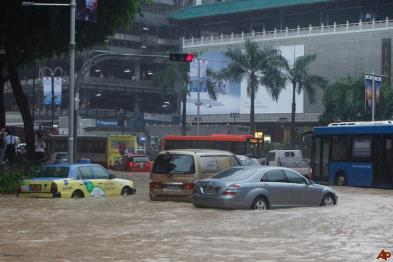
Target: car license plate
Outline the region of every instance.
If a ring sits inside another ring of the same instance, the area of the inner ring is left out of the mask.
[[[203,190],[203,192],[208,194],[212,194],[217,192],[215,187],[204,187]]]
[[[143,163],[140,163],[139,166],[139,168],[143,168],[144,164],[143,166]]]
[[[41,191],[41,185],[39,184],[32,184],[31,187],[31,191],[34,192]]]
[[[163,190],[166,191],[180,191],[181,189],[181,185],[164,185]]]

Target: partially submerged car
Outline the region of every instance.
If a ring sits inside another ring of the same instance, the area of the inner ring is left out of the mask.
[[[42,171],[37,176],[27,179],[19,180],[17,186],[17,196],[22,197],[62,198],[104,197],[109,196],[131,195],[135,194],[136,190],[133,181],[129,180],[121,179],[116,178],[103,167],[96,164],[56,164],[45,166]]]
[[[195,207],[206,207],[236,209],[267,209],[277,207],[316,206],[329,206],[336,205],[338,200],[337,195],[332,188],[312,183],[313,181],[288,168],[274,167],[240,166],[242,167],[234,167],[220,172],[210,178],[197,181],[192,196],[192,201]]]
[[[226,151],[205,149],[179,149],[173,150],[163,151],[158,154],[154,162],[152,170],[150,174],[150,200],[176,200],[191,201],[191,196],[194,186],[194,182],[199,179],[207,178],[222,170],[226,169],[232,166],[239,166],[240,164],[237,158],[231,153]]]

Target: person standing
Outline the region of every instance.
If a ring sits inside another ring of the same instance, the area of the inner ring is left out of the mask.
[[[0,133],[0,163],[3,163],[4,162],[5,152],[5,146],[6,144],[3,130],[1,130]]]
[[[16,157],[16,153],[17,137],[12,135],[12,133],[10,132],[6,132],[8,133],[6,137],[5,138],[5,145],[6,143],[5,152],[6,158],[9,163],[12,164],[15,162]]]
[[[45,156],[45,151],[46,147],[45,142],[41,133],[37,133],[35,140],[35,151],[37,160],[44,160],[46,155]]]

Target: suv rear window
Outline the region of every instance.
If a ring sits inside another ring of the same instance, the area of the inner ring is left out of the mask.
[[[191,174],[195,173],[195,167],[194,160],[193,156],[188,155],[174,154],[162,154],[157,156],[156,160],[155,160],[152,172],[154,173],[163,174],[178,173],[187,174]]]

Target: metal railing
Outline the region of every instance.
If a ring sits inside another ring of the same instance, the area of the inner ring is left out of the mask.
[[[268,113],[264,114],[255,114],[255,122],[281,122],[283,123],[290,122],[291,117],[291,113]],[[200,115],[200,123],[233,123],[233,118],[228,114],[215,114],[213,115]],[[295,113],[295,121],[306,122],[318,122],[319,117],[322,113]],[[250,119],[249,114],[239,114],[239,117],[236,118],[236,123],[249,123]],[[193,122],[197,121],[197,115],[187,115],[187,122]]]
[[[241,43],[247,39],[251,39],[255,41],[265,41],[283,39],[305,37],[325,35],[334,34],[338,34],[354,32],[375,31],[382,30],[393,29],[393,20],[390,21],[388,17],[384,20],[378,21],[373,20],[368,22],[361,21],[354,23],[339,24],[326,25],[322,24],[318,26],[300,27],[289,29],[288,27],[282,30],[275,29],[271,31],[254,32],[237,34],[223,35],[224,34],[219,35],[203,36],[200,38],[183,39],[182,43],[183,48],[189,48],[216,45]]]

